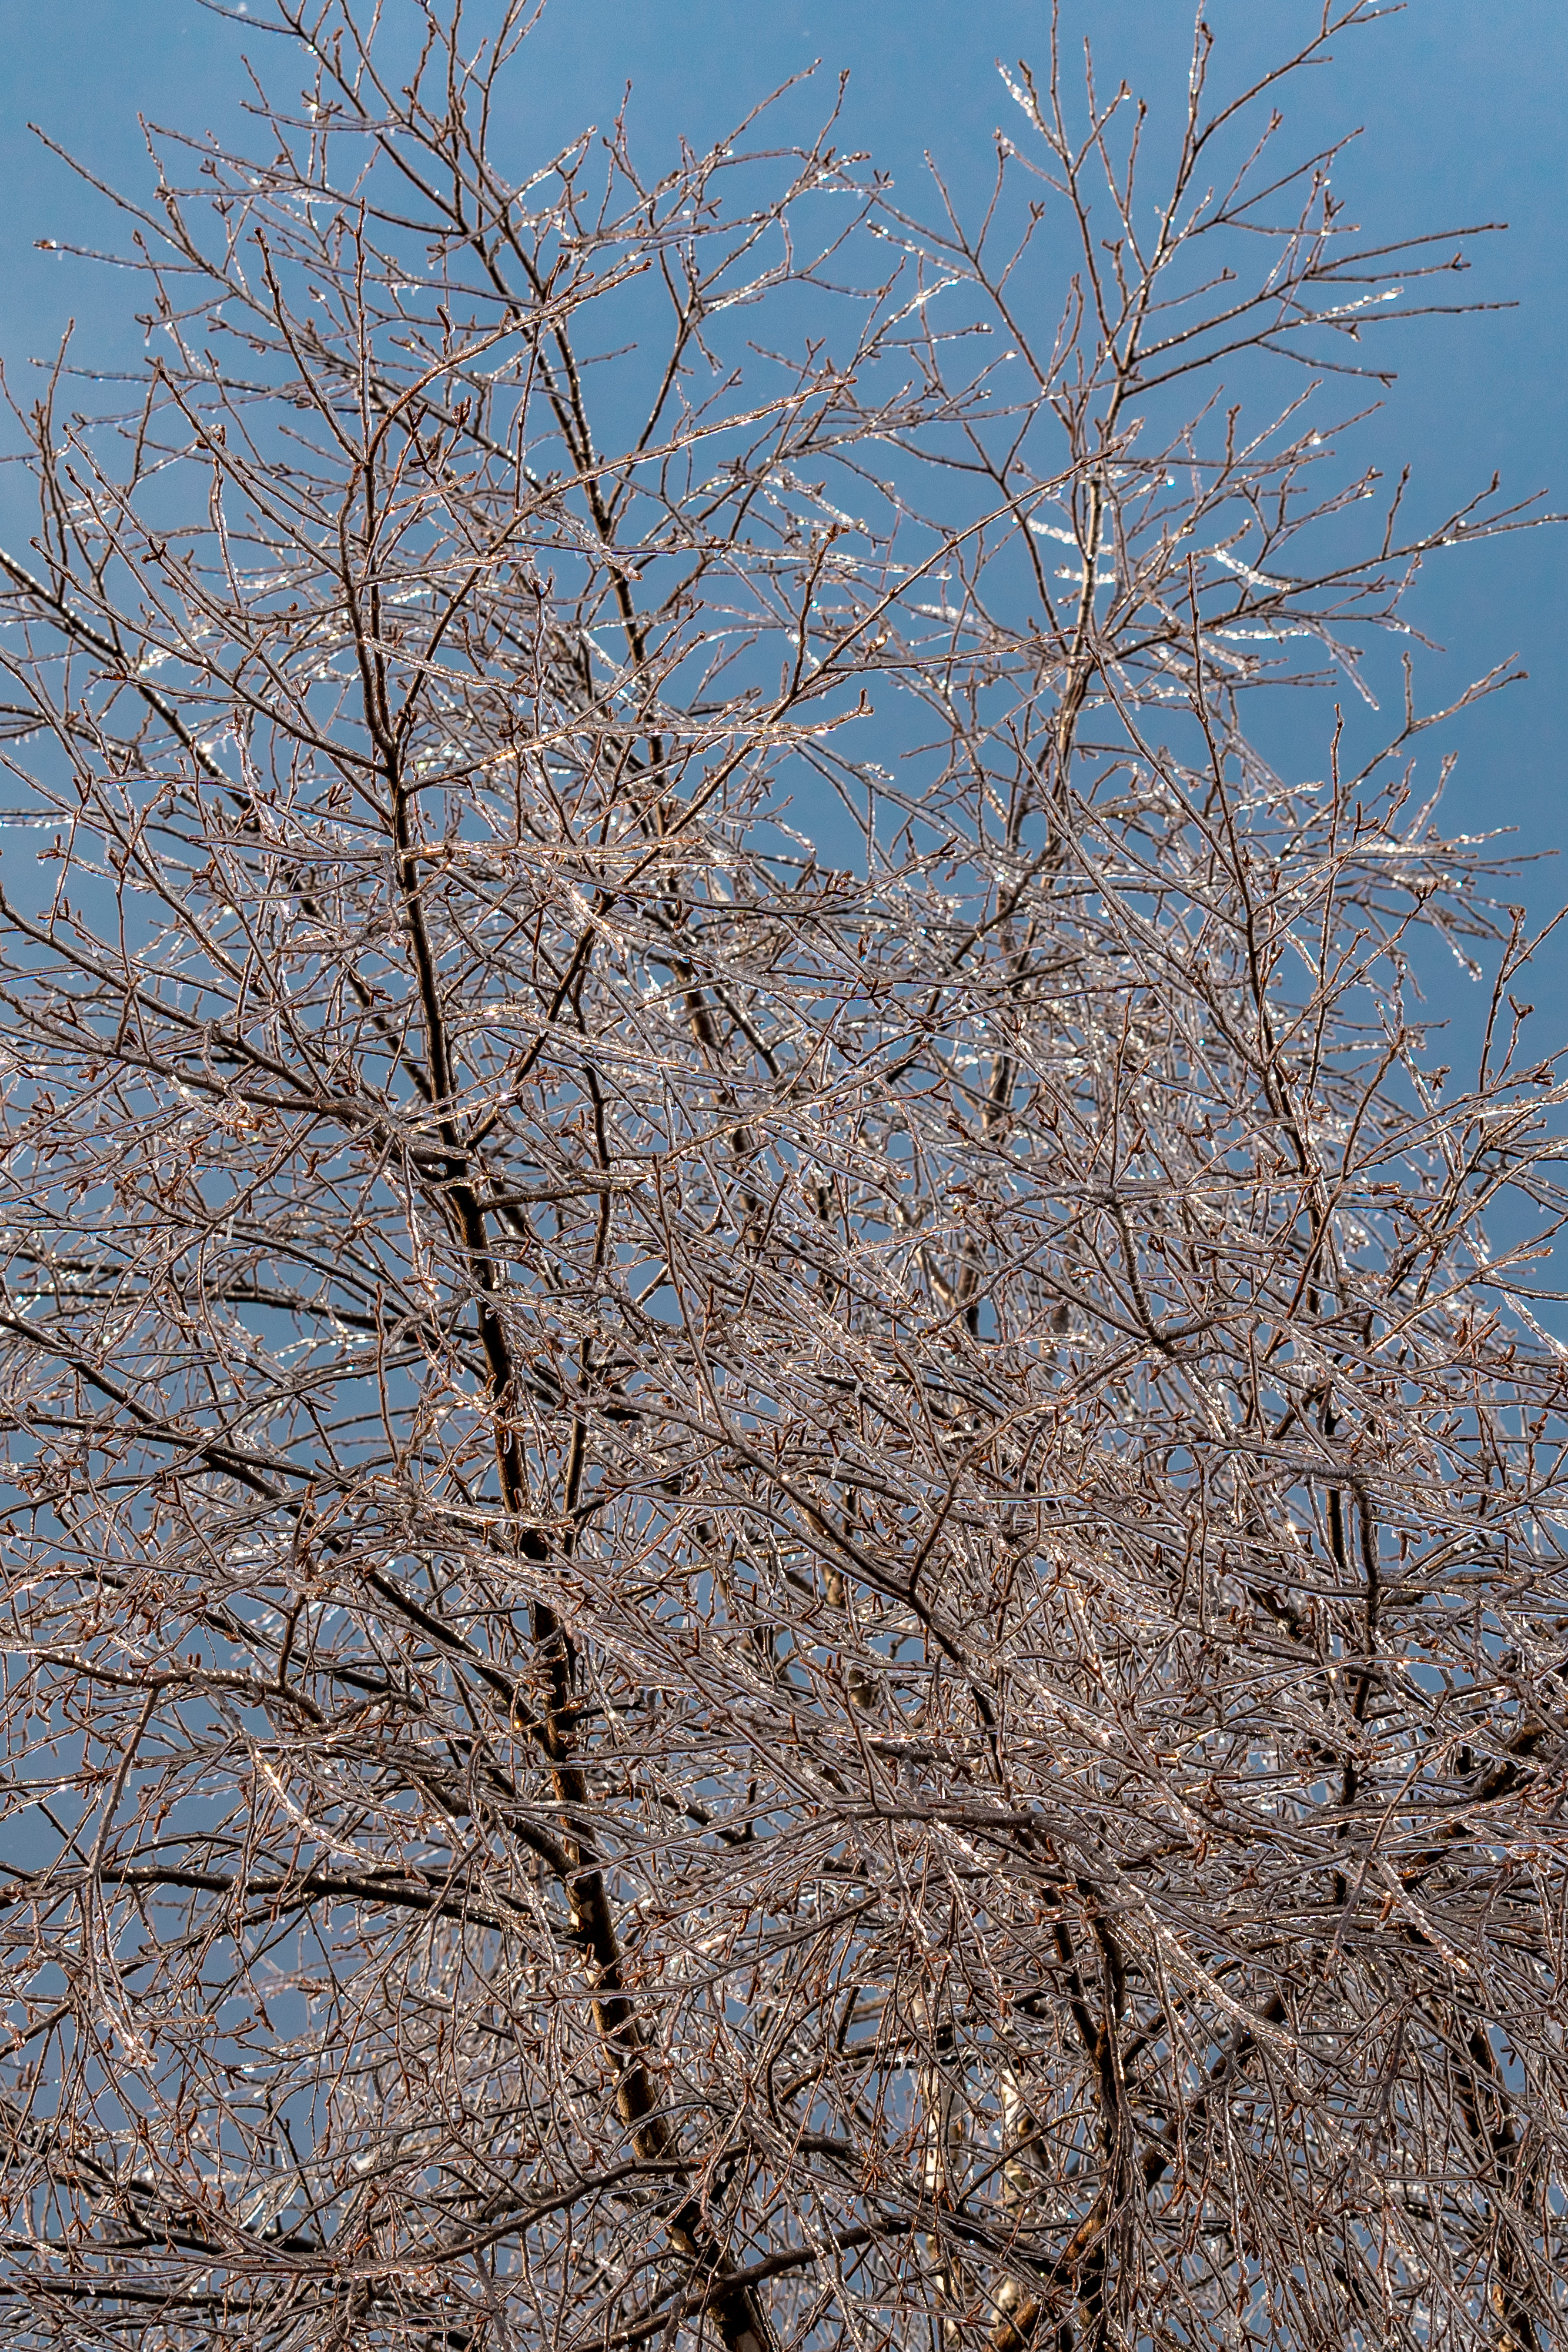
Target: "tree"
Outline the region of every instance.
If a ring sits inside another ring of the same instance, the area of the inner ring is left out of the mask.
[[[1490,495],[1427,524],[1337,454],[1390,304],[1464,266],[1453,236],[1389,247],[1338,211],[1326,155],[1279,162],[1280,92],[1375,9],[1343,0],[1251,88],[1215,100],[1207,29],[1169,121],[1063,64],[1019,75],[983,219],[937,194],[934,226],[859,157],[769,124],[642,176],[624,121],[539,165],[503,131],[526,9],[273,0],[255,153],[160,133],[155,202],[120,202],[149,307],[145,371],[68,415],[69,352],[27,414],[41,520],[5,568],[13,822],[42,828],[4,891],[7,1732],[16,1823],[5,1889],[8,2332],[17,2347],[895,2347],[1502,2346],[1561,2341],[1563,2273],[1563,1361],[1539,1320],[1560,1089],[1511,992],[1531,948],[1487,844],[1442,839],[1416,753],[1442,710],[1333,729],[1319,778],[1284,777],[1247,729],[1260,690],[1350,680],[1428,552],[1536,519]],[[1493,975],[1474,1079],[1435,1067],[1417,982],[1434,938]],[[1504,1190],[1535,1214],[1506,1252],[1484,1223]]]

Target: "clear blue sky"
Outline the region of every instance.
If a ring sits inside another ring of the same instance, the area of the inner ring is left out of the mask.
[[[1503,218],[1511,235],[1487,243],[1468,290],[1520,310],[1398,331],[1402,377],[1369,438],[1380,463],[1414,462],[1416,494],[1432,508],[1473,488],[1496,467],[1519,492],[1546,486],[1568,508],[1568,187],[1563,124],[1568,117],[1568,10],[1562,0],[1413,0],[1407,8],[1352,39],[1296,106],[1302,133],[1366,130],[1336,184],[1368,227],[1388,235]],[[541,158],[589,121],[605,121],[631,80],[633,126],[653,148],[679,130],[704,141],[780,78],[821,58],[824,85],[841,66],[851,70],[844,143],[869,148],[910,187],[929,148],[962,185],[988,173],[993,128],[1009,111],[994,61],[1044,55],[1048,14],[1040,0],[553,0],[520,65],[513,135],[536,142]],[[244,49],[265,56],[278,45],[214,18],[193,0],[0,0],[0,130],[7,200],[0,224],[0,348],[16,391],[74,314],[84,350],[126,352],[131,281],[34,248],[37,238],[108,239],[100,213],[27,132],[35,120],[111,179],[132,183],[146,169],[136,115],[199,131],[234,120]],[[1457,555],[1419,590],[1414,617],[1453,650],[1453,679],[1518,649],[1531,682],[1462,721],[1449,822],[1467,830],[1512,822],[1535,849],[1564,842],[1563,706],[1568,533],[1543,533]],[[1191,16],[1184,0],[1075,0],[1071,16],[1092,28],[1106,76],[1179,92]],[[1208,12],[1238,66],[1318,13],[1308,0],[1221,0]],[[25,540],[31,523],[17,469],[0,467],[0,524]],[[1538,908],[1568,895],[1568,857],[1537,873],[1528,893]],[[1322,772],[1318,720],[1302,708],[1301,772]],[[1554,961],[1568,1017],[1568,955]]]

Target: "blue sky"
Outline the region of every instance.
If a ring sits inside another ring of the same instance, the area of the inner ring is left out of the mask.
[[[1413,463],[1415,494],[1430,509],[1479,486],[1496,467],[1517,493],[1546,487],[1568,508],[1568,205],[1562,123],[1568,115],[1568,10],[1555,0],[1417,0],[1354,37],[1291,104],[1300,138],[1365,128],[1335,183],[1368,229],[1384,235],[1506,219],[1510,235],[1483,242],[1467,292],[1520,309],[1398,330],[1401,378],[1365,442],[1380,464]],[[1009,112],[995,60],[1044,56],[1049,14],[1031,0],[552,0],[520,60],[509,137],[547,155],[588,121],[606,121],[630,79],[633,131],[654,152],[679,131],[706,141],[769,87],[821,59],[820,89],[849,69],[843,143],[871,149],[912,194],[928,149],[958,184],[978,189],[989,168],[992,131]],[[28,133],[34,120],[109,179],[133,185],[147,171],[137,115],[197,131],[234,121],[246,49],[267,58],[278,45],[216,18],[193,0],[0,0],[0,132],[8,199],[0,225],[0,348],[14,391],[26,397],[30,362],[48,355],[73,316],[80,350],[121,359],[138,345],[130,279],[34,248],[36,239],[110,241],[102,208]],[[1552,849],[1563,838],[1564,532],[1542,532],[1458,554],[1419,587],[1412,616],[1451,649],[1447,673],[1429,667],[1433,693],[1517,649],[1531,681],[1459,722],[1449,824],[1467,830],[1513,823],[1531,849]],[[1104,77],[1179,95],[1191,23],[1185,0],[1069,0],[1073,29],[1092,31]],[[1233,74],[1318,15],[1308,0],[1220,0],[1208,11]],[[14,540],[28,536],[26,483],[0,467],[0,522]],[[1527,895],[1542,910],[1568,895],[1568,859],[1535,868]],[[1321,771],[1321,715],[1301,706],[1302,772]],[[1568,956],[1553,960],[1568,1013]]]

